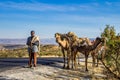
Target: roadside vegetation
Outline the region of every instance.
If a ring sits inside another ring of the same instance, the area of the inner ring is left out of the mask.
[[[23,58],[28,57],[27,47],[25,48],[18,49],[8,50],[1,50],[0,53],[0,58]],[[38,54],[39,57],[44,56],[54,56],[58,57],[62,56],[62,54],[60,50],[60,47],[56,45],[41,45],[40,50],[40,52]]]
[[[102,60],[101,61],[105,67],[107,72],[105,73],[108,73],[108,77],[111,79],[115,77],[116,78],[120,79],[120,33],[116,34],[116,32],[114,28],[114,26],[106,25],[106,28],[105,28],[103,33],[101,35],[102,37],[106,37],[107,39],[106,45],[107,47],[105,54],[105,58]]]

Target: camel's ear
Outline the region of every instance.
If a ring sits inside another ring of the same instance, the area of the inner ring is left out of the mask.
[[[97,37],[96,40],[101,40],[101,38],[99,37]]]
[[[55,33],[55,38],[57,35],[61,35],[59,33]]]
[[[100,39],[100,37],[95,38],[98,39]]]

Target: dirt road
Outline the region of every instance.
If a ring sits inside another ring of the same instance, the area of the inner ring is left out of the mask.
[[[106,79],[106,76],[104,74],[104,68],[101,64],[98,68],[93,68],[91,64],[91,59],[87,60],[89,61],[89,65],[88,66],[89,72],[85,72],[84,66],[85,68],[84,61],[84,57],[83,59],[79,59],[80,63],[80,65],[78,65],[78,69],[76,70],[71,69],[67,70],[68,69],[62,69],[63,61],[63,59],[61,58],[54,58],[50,57],[52,58],[39,58],[38,61],[38,66],[35,68],[28,68],[26,67],[28,62],[28,59],[22,58],[18,58],[20,59],[16,58],[0,59],[0,80],[97,80]]]

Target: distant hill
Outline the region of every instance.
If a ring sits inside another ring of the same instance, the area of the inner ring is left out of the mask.
[[[18,44],[25,45],[27,40],[25,39],[0,39],[0,44],[8,44],[17,45]],[[49,44],[56,44],[54,45],[58,44],[55,42],[55,38],[45,38],[47,39],[42,39],[41,38],[40,43],[44,45]],[[94,38],[90,38],[90,40],[94,40]]]
[[[25,39],[0,39],[0,44],[11,44],[15,45],[18,44],[25,45],[27,40]],[[53,38],[49,38],[51,39],[42,39],[41,38],[40,43],[44,45],[47,44],[56,44],[55,39]]]
[[[56,44],[54,45],[58,44],[56,43],[54,38],[51,38],[47,39],[41,39],[40,43],[44,45],[47,44]]]
[[[26,47],[25,44],[26,46],[26,39],[0,39],[0,50],[7,49],[16,49]],[[50,38],[48,39],[42,39],[40,40],[40,44],[45,45],[57,45],[57,43],[56,43],[54,38]],[[94,38],[89,39],[92,40],[94,40]]]
[[[0,50],[7,50],[18,49],[25,48],[27,46],[20,44],[4,44],[0,45]]]

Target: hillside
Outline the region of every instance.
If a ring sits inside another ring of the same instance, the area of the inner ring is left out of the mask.
[[[0,39],[0,44],[13,44],[11,45],[16,44],[22,44],[23,45],[24,44],[25,46],[27,39]],[[40,43],[43,44],[56,44],[55,39],[53,38],[47,38],[45,39],[40,39]]]

